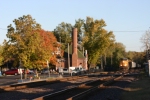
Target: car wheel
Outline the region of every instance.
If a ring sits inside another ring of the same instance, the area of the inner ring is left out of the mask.
[[[17,73],[13,74],[16,75],[17,75]]]

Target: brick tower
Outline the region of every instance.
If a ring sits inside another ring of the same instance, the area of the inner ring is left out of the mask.
[[[73,28],[72,35],[72,66],[77,67],[78,65],[78,59],[77,46],[77,28]]]

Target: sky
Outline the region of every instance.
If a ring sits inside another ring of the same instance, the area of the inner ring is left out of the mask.
[[[91,17],[95,20],[99,20],[102,19],[106,22],[107,26],[104,28],[109,31],[113,31],[113,33],[115,36],[116,43],[117,42],[123,43],[126,48],[126,51],[133,51],[142,52],[146,48],[142,48],[142,44],[140,40],[140,38],[144,35],[146,31],[150,29],[150,0],[1,0],[0,5],[0,44],[2,44],[4,40],[5,39],[9,39],[6,37],[7,31],[7,26],[11,24],[13,24],[13,20],[23,16],[24,15],[31,15],[36,21],[36,22],[40,24],[44,30],[48,31],[52,31],[62,22],[69,23],[73,25],[75,24],[75,20],[82,19],[86,20],[86,17]]]

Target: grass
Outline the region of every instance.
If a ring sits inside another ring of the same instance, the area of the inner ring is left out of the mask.
[[[128,86],[130,87],[124,88],[124,91],[121,97],[121,100],[150,100],[150,77],[143,72],[141,72],[141,76],[140,74],[139,79],[133,82]]]

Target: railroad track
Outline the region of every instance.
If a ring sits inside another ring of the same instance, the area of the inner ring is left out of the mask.
[[[45,97],[43,96],[48,96],[49,94],[53,94],[57,92],[57,97],[59,97],[59,93],[61,94],[60,90],[61,91],[69,91],[66,89],[76,88],[74,87],[79,87],[79,86],[76,86],[80,84],[79,90],[84,90],[86,91],[79,91],[80,93],[72,95],[67,98],[68,100],[70,97],[70,100],[75,98],[79,98],[84,97],[85,94],[87,97],[87,94],[91,93],[92,90],[94,94],[95,89],[96,90],[102,88],[102,89],[107,85],[106,83],[102,85],[97,85],[96,87],[91,85],[89,85],[93,83],[89,83],[95,80],[100,80],[104,82],[108,80],[107,77],[111,78],[115,78],[111,76],[116,76],[112,74],[111,75],[107,75],[105,76],[97,74],[90,74],[90,76],[79,76],[67,77],[59,79],[53,80],[48,80],[42,84],[38,83],[36,86],[36,83],[32,84],[33,85],[28,85],[19,89],[8,90],[4,91],[7,93],[3,93],[2,91],[2,95],[0,92],[0,96],[2,100],[31,100],[35,98],[36,99],[41,97],[44,99],[38,99],[41,100],[47,100],[43,98]],[[116,81],[114,79],[112,80],[107,83],[112,84],[110,83]],[[82,88],[82,86],[86,86],[83,89]],[[57,98],[57,100],[60,100],[60,98]],[[6,91],[10,91],[11,92],[6,92]],[[88,88],[86,87],[89,87],[89,91]],[[74,91],[73,89],[71,92]],[[88,84],[88,86],[85,85]],[[119,74],[122,75],[124,74]],[[94,83],[97,84],[99,83]],[[94,87],[96,88],[91,88]],[[118,74],[117,76],[119,76]]]
[[[65,81],[69,81],[78,79],[82,78],[80,79],[88,77],[87,75],[83,76],[77,76],[67,77],[54,79],[48,80],[43,80],[30,82],[24,83],[13,84],[11,85],[0,86],[0,93],[6,92],[9,91],[13,91],[21,89],[29,88],[34,87],[45,85],[56,83],[64,81],[65,83]],[[124,72],[122,71],[118,74],[126,74],[131,72]],[[98,74],[94,74],[90,76],[97,77],[101,75]],[[111,72],[112,74],[110,75],[112,75],[116,72]],[[118,73],[117,71],[116,73]]]
[[[76,86],[72,87],[68,89],[66,89],[53,93],[40,97],[33,99],[34,100],[51,100],[49,99],[54,100],[60,100],[58,99],[65,100],[77,100],[83,97],[89,93],[90,93],[101,87],[103,87],[112,83],[116,80],[117,80],[123,77],[124,76],[120,76],[118,77],[110,77],[99,79],[89,82]]]

